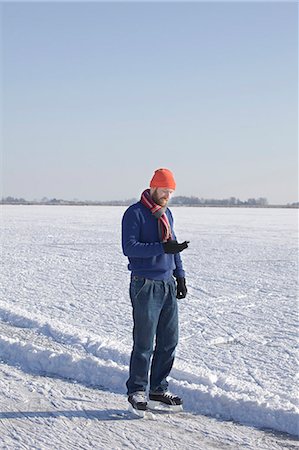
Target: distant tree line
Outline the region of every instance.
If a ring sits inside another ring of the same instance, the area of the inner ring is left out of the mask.
[[[0,204],[10,204],[33,205],[103,205],[120,206],[124,206],[129,205],[137,201],[137,199],[116,200],[106,201],[97,201],[83,200],[83,201],[75,199],[76,200],[68,200],[53,198],[49,199],[45,197],[40,200],[31,200],[29,201],[23,198],[15,198],[10,196],[1,199]]]
[[[210,206],[233,207],[272,207],[268,203],[267,199],[263,197],[257,198],[249,198],[248,200],[242,201],[234,196],[227,199],[206,199],[193,196],[189,197],[185,196],[175,196],[170,200],[170,205],[175,206],[190,206],[201,207]],[[75,205],[116,206],[127,206],[134,203],[138,200],[135,198],[123,200],[99,201],[94,201],[66,200],[54,198],[49,199],[45,197],[40,200],[35,200],[29,201],[22,198],[17,198],[9,196],[0,200],[0,204],[37,205]],[[279,206],[295,208],[299,207],[299,202]]]
[[[246,201],[242,201],[235,197],[231,197],[227,199],[208,199],[200,198],[192,196],[191,197],[181,196],[177,196],[172,198],[171,203],[173,205],[177,205],[200,206],[268,206],[268,202],[266,198],[262,197],[256,199],[254,198],[250,198]]]

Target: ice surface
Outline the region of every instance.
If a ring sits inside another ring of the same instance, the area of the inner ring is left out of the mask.
[[[297,371],[298,358],[297,347],[297,211],[280,209],[172,208],[178,240],[191,240],[189,248],[182,253],[189,292],[187,298],[179,301],[180,325],[180,338],[175,365],[170,378],[170,389],[184,397],[185,417],[160,418],[170,430],[179,422],[178,430],[193,428],[194,441],[190,438],[185,448],[212,448],[226,448],[227,443],[222,420],[232,420],[226,431],[234,436],[231,448],[238,448],[247,439],[248,448],[293,448],[293,440],[262,432],[257,429],[270,429],[298,436]],[[96,392],[95,410],[102,398],[105,404],[99,418],[110,417],[109,408],[126,407],[125,388],[131,345],[131,308],[128,293],[129,276],[126,258],[121,254],[120,225],[123,207],[4,206],[2,212],[0,326],[0,368],[5,375],[0,385],[1,410],[0,417],[6,448],[10,448],[16,437],[12,431],[5,435],[7,423],[19,422],[26,431],[26,420],[32,429],[32,440],[42,420],[51,420],[26,409],[21,415],[12,413],[19,410],[15,385],[26,402],[27,390],[20,387],[20,383],[31,385],[33,390],[42,385],[40,399],[48,405],[48,391],[44,388],[49,382],[64,400],[59,386],[68,386],[75,398],[83,393]],[[142,448],[175,448],[165,437],[153,447],[148,432],[148,442]],[[133,445],[129,438],[117,435],[110,448]],[[202,447],[199,442],[203,420],[211,442],[205,441]],[[59,448],[77,448],[69,435]],[[25,448],[33,448],[24,430],[21,438]],[[70,432],[69,416],[62,414],[66,433]],[[90,448],[82,427],[82,448]],[[128,420],[127,413],[115,413],[118,419]],[[80,420],[89,423],[89,415],[81,412]],[[49,417],[61,418],[53,406]],[[149,428],[158,427],[156,420]],[[248,426],[236,426],[235,421]],[[76,402],[69,399],[72,408]],[[207,419],[203,414],[216,419]]]

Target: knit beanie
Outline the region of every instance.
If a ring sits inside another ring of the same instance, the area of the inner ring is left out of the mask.
[[[150,183],[150,187],[153,188],[158,187],[171,189],[175,190],[176,186],[176,181],[175,183],[174,177],[172,173],[169,169],[163,168],[161,168],[156,170],[152,178]]]

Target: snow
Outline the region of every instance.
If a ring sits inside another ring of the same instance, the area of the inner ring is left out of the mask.
[[[170,378],[170,389],[183,397],[185,412],[176,414],[160,414],[157,421],[135,419],[128,411],[125,390],[132,339],[131,307],[128,293],[129,277],[126,258],[122,255],[120,243],[120,223],[125,207],[3,206],[2,210],[0,326],[0,434],[0,448],[10,449],[134,448],[152,449],[183,448],[241,448],[262,449],[297,448],[298,424],[297,377],[297,211],[292,209],[172,208],[178,239],[191,241],[189,248],[182,253],[189,292],[187,298],[179,301],[180,338],[175,365]]]

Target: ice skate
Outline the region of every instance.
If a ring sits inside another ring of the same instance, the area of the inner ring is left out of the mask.
[[[149,394],[149,397],[148,408],[152,410],[157,410],[174,412],[178,412],[183,411],[183,402],[181,398],[167,391],[166,392],[152,393]]]

